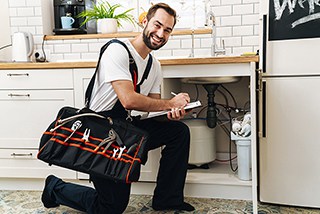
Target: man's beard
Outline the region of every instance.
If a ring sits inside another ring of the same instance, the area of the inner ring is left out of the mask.
[[[164,42],[157,46],[153,45],[151,41],[151,33],[148,37],[147,34],[148,34],[146,28],[145,28],[143,32],[143,40],[145,44],[149,49],[153,50],[157,50],[164,46],[167,43],[165,42]]]

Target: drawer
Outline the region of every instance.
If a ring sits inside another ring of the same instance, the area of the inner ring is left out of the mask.
[[[76,179],[76,171],[70,170],[55,166],[50,166],[46,163],[42,161],[37,159],[37,155],[38,151],[37,150],[19,149],[0,149],[0,178],[46,178],[50,174],[54,174],[61,178],[68,179]]]
[[[73,90],[0,90],[0,104],[1,108],[0,115],[2,125],[0,129],[0,148],[38,148],[40,138],[42,134],[53,120],[54,120],[59,110],[64,106],[74,106]]]
[[[41,69],[29,70],[0,70],[0,89],[69,89],[73,88],[73,73],[72,69]]]

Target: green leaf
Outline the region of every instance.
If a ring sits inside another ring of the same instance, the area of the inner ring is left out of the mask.
[[[134,19],[134,17],[128,13],[135,9],[131,8],[119,14],[115,14],[116,8],[117,9],[123,6],[119,4],[117,4],[111,5],[107,0],[96,5],[93,1],[92,4],[94,5],[93,8],[84,11],[77,15],[77,18],[85,18],[83,22],[82,22],[80,26],[82,26],[91,20],[94,20],[106,18],[113,18],[117,19],[118,26],[121,26],[120,20],[128,21],[133,24],[135,24]]]

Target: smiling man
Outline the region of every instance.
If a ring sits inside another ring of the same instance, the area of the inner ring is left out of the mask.
[[[129,57],[125,47],[117,43],[110,44],[102,56],[89,106],[93,111],[102,111],[108,116],[115,118],[126,119],[130,110],[144,111],[148,112],[166,110],[171,110],[167,115],[168,121],[159,121],[152,119],[141,120],[133,119],[132,124],[148,132],[149,136],[148,150],[162,147],[161,157],[156,186],[152,202],[153,210],[182,210],[191,211],[195,208],[184,201],[184,188],[188,162],[190,142],[190,133],[188,127],[179,120],[185,116],[186,112],[184,108],[190,100],[188,93],[180,93],[171,99],[160,99],[160,85],[162,81],[161,64],[149,53],[153,50],[157,50],[166,44],[176,22],[176,12],[166,4],[160,3],[152,6],[149,10],[146,17],[142,22],[144,29],[142,33],[133,39],[123,41],[128,48],[137,66],[138,74],[137,82],[140,83],[150,58],[153,58],[149,75],[140,86],[140,90],[136,92],[129,69]],[[52,175],[46,179],[45,186],[42,196],[42,201],[47,208],[65,205],[92,214],[114,214],[123,213],[129,203],[131,185],[117,182],[100,177],[89,175],[95,189],[66,182]]]

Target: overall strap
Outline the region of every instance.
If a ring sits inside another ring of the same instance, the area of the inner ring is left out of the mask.
[[[98,70],[102,56],[104,52],[110,44],[115,43],[121,44],[127,50],[129,57],[129,67],[133,82],[135,91],[139,93],[140,93],[140,87],[148,76],[152,65],[152,57],[150,53],[147,65],[140,83],[137,84],[138,76],[138,71],[137,66],[128,48],[125,43],[117,39],[113,39],[111,40],[101,47],[99,57],[94,74],[92,77],[86,90],[85,97],[85,107],[89,108],[90,101],[94,85],[95,80]]]

